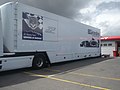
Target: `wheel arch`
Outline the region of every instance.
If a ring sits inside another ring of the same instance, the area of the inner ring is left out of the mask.
[[[32,67],[36,56],[39,55],[43,55],[45,58],[46,67],[47,66],[51,64],[51,63],[48,56],[46,51],[44,52],[36,52],[34,55],[32,62]]]

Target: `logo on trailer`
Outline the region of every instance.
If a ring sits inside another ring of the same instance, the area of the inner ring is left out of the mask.
[[[90,29],[88,29],[88,34],[91,34],[93,36],[100,36],[100,33],[97,32]]]
[[[34,30],[39,26],[39,22],[37,17],[29,16],[29,18],[28,19],[30,28]]]
[[[23,12],[22,15],[22,19],[23,17],[22,22],[22,39],[25,40],[38,40],[42,41],[43,39],[43,16],[41,16],[33,14],[27,12]]]

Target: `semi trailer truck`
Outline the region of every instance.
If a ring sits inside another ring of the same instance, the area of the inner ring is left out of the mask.
[[[48,64],[67,61],[73,60],[84,59],[84,58],[97,57],[101,55],[100,44],[100,30],[91,26],[86,25],[75,21],[55,14],[30,6],[21,3],[15,2],[9,2],[5,4],[0,6],[0,71],[10,70],[28,67],[40,68],[48,65]]]

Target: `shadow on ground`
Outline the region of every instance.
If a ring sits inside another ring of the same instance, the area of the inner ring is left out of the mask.
[[[14,85],[27,82],[38,79],[42,78],[44,77],[39,77],[30,75],[25,73],[26,72],[27,72],[43,75],[49,75],[58,74],[63,72],[66,73],[70,72],[86,67],[90,65],[104,61],[109,59],[113,59],[111,58],[99,58],[101,57],[97,58],[85,59],[72,61],[59,63],[53,64],[52,63],[51,67],[41,69],[37,70],[33,70],[32,68],[29,68],[14,70],[2,72],[0,72],[0,87],[2,87]]]

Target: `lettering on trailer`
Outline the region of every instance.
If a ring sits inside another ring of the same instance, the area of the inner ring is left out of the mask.
[[[38,40],[43,41],[43,16],[36,15],[31,13],[26,12],[22,12],[22,39],[25,40]]]
[[[90,29],[88,29],[88,34],[91,34],[92,36],[99,37],[100,35],[101,34],[97,32]]]
[[[46,30],[44,31],[47,33],[55,34],[56,28],[57,27],[48,26]]]

